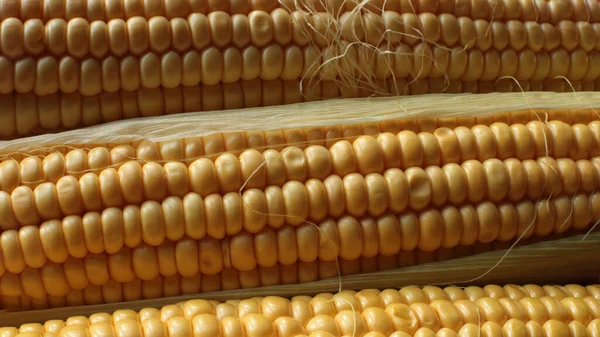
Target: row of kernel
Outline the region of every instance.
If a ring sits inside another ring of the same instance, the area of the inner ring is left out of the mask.
[[[340,26],[340,34],[344,40],[353,42],[361,41],[376,45],[388,43],[396,43],[402,41],[411,46],[418,42],[439,43],[448,47],[460,46],[467,49],[476,48],[483,51],[493,48],[500,51],[510,47],[518,51],[526,47],[536,52],[542,50],[550,51],[561,46],[569,51],[579,47],[587,51],[600,47],[598,37],[600,33],[600,25],[582,21],[561,21],[556,25],[531,21],[510,20],[506,22],[477,19],[466,17],[457,17],[450,14],[442,14],[438,16],[428,13],[424,13],[417,15],[408,13],[385,12],[381,15],[370,13],[343,13],[336,24]],[[316,39],[315,43],[321,47],[330,44],[334,39],[322,40]]]
[[[35,56],[48,53],[55,56],[68,55],[77,58],[91,57],[102,58],[112,54],[120,57],[128,54],[141,55],[148,51],[162,53],[173,49],[179,52],[184,52],[190,49],[200,50],[210,46],[221,48],[232,45],[241,49],[251,44],[260,48],[274,42],[282,46],[294,42],[302,47],[309,42],[303,35],[297,23],[293,22],[292,17],[301,14],[290,14],[282,9],[278,9],[272,12],[254,11],[247,15],[237,15],[231,16],[223,12],[214,12],[208,15],[194,13],[187,18],[177,18],[169,20],[163,17],[155,17],[149,20],[139,17],[132,17],[127,20],[115,19],[107,22],[99,21],[89,22],[81,18],[69,20],[55,19],[45,23],[38,19],[31,19],[23,22],[15,18],[5,19],[0,26],[1,31],[0,50],[9,58],[16,59],[26,55]]]
[[[3,295],[10,297],[24,294],[37,299],[42,299],[47,294],[52,297],[63,296],[71,289],[84,290],[92,285],[102,286],[115,281],[128,283],[137,279],[132,267],[131,252],[125,251],[108,259],[109,266],[100,264],[103,260],[101,256],[89,256],[90,262],[72,258],[62,265],[52,264],[46,264],[40,269],[27,268],[20,274],[5,273],[1,280],[3,285]],[[324,278],[336,277],[340,271],[344,275],[348,275],[407,266],[445,259],[447,253],[438,254],[419,250],[405,251],[397,255],[377,255],[369,257],[363,257],[353,260],[339,260],[339,270],[337,261],[322,261],[312,263],[301,261],[291,265],[278,264],[267,267],[259,267],[258,271],[271,273],[278,270],[291,272],[289,266],[298,266],[299,270],[313,270],[313,277],[302,277],[290,279],[292,274],[282,276],[281,282],[288,284],[292,282],[309,282]],[[193,276],[197,278],[199,283],[201,278],[210,277],[224,271],[231,275],[245,275],[258,272],[257,270],[239,271],[226,267],[207,275],[201,267],[200,274],[188,274],[180,275],[183,280]],[[176,274],[175,261],[169,264],[171,258],[163,251],[161,260],[164,264],[160,264],[160,273],[167,277],[171,277]],[[485,246],[479,247],[472,251],[468,248],[475,246],[460,246],[453,249],[446,249],[446,251],[455,251],[455,256],[459,257],[477,253],[481,253],[494,248]],[[143,279],[147,281],[156,280],[149,273],[145,273]],[[155,261],[148,266],[156,269]],[[224,285],[224,290],[232,288]]]
[[[2,35],[0,47],[4,55],[14,59],[27,55],[38,56],[46,51],[55,56],[69,55],[78,58],[89,56],[101,59],[109,54],[120,56],[128,54],[140,55],[147,51],[162,53],[172,49],[182,53],[192,48],[200,50],[212,45],[219,48],[230,46],[243,48],[251,44],[259,48],[274,42],[282,46],[292,43],[300,48],[312,43],[321,48],[334,45],[337,35],[347,42],[361,41],[377,46],[402,42],[412,46],[419,42],[444,45],[448,47],[476,48],[483,51],[493,48],[499,51],[510,48],[518,51],[526,47],[536,52],[542,50],[550,51],[561,46],[568,51],[580,48],[587,52],[600,48],[600,23],[592,24],[586,21],[562,21],[556,25],[546,23],[511,21],[506,22],[478,20],[446,14],[438,16],[428,13],[418,15],[407,13],[386,12],[381,15],[372,14],[345,13],[339,19],[319,13],[311,14],[301,11],[289,13],[281,8],[270,12],[254,11],[247,15],[230,15],[223,12],[213,12],[208,15],[192,14],[187,19],[179,18],[169,20],[164,17],[155,17],[149,20],[135,16],[126,21],[119,19],[89,22],[80,18],[70,20],[54,19],[44,24],[40,19],[31,19],[23,22],[13,17],[1,22]],[[332,25],[339,26],[339,34],[333,32]]]
[[[481,162],[470,159],[461,164],[449,163],[443,166],[411,167],[403,171],[394,167],[383,170],[383,161],[379,162],[379,169],[363,166],[364,175],[352,171],[334,172],[342,175],[332,174],[330,164],[327,172],[314,170],[314,177],[290,176],[285,180],[284,165],[277,165],[279,181],[265,181],[263,172],[246,180],[250,186],[239,192],[242,182],[238,177],[236,186],[223,184],[232,180],[231,165],[219,171],[225,177],[210,173],[211,160],[201,159],[191,164],[189,172],[184,163],[167,163],[164,167],[156,163],[140,164],[134,161],[127,162],[117,170],[110,168],[97,175],[93,173],[86,174],[78,181],[74,176],[64,176],[56,184],[48,182],[40,184],[33,190],[26,186],[19,186],[10,193],[0,192],[0,203],[5,210],[1,215],[3,230],[16,229],[20,226],[37,226],[43,221],[61,219],[66,216],[79,216],[85,212],[84,217],[104,218],[99,213],[123,212],[120,208],[137,207],[142,219],[152,219],[155,212],[164,213],[163,225],[173,229],[181,227],[181,233],[173,237],[183,237],[183,219],[187,217],[186,213],[196,209],[204,210],[198,215],[210,230],[207,235],[221,239],[226,233],[237,232],[243,229],[253,232],[261,230],[267,222],[276,228],[284,219],[270,219],[264,213],[282,215],[287,223],[296,225],[308,220],[321,221],[327,216],[339,217],[347,212],[354,216],[370,215],[378,216],[388,211],[399,213],[406,209],[421,210],[431,205],[439,207],[445,204],[460,205],[466,202],[476,203],[485,200],[499,202],[506,199],[515,202],[526,196],[534,200],[563,193],[573,195],[579,192],[592,193],[598,184],[600,163],[597,159],[576,161],[566,158],[541,157],[536,160],[528,159],[522,162],[513,158],[502,161],[494,157]],[[223,225],[230,216],[239,212],[244,215],[228,229]],[[122,216],[106,215],[113,222],[122,223]],[[199,240],[207,232],[203,231],[198,234],[186,234]],[[261,154],[257,151],[246,150],[254,154]],[[255,161],[257,168],[262,161]],[[151,220],[154,228],[157,220]],[[217,168],[222,161],[216,160]]]
[[[56,18],[84,18],[90,21],[142,16],[148,18],[163,16],[170,18],[185,17],[192,13],[208,13],[216,11],[223,11],[233,14],[246,14],[253,10],[269,11],[278,7],[291,11],[300,9],[312,12],[342,13],[355,10],[360,4],[362,11],[380,13],[387,10],[402,13],[446,13],[458,16],[467,16],[475,19],[536,21],[557,23],[562,20],[572,20],[600,22],[600,5],[593,1],[579,1],[575,0],[565,1],[554,0],[546,1],[526,1],[506,0],[493,3],[473,1],[469,2],[453,0],[444,2],[425,0],[412,1],[394,0],[385,1],[372,0],[365,4],[357,0],[330,0],[326,1],[310,0],[224,0],[214,1],[158,0],[150,2],[138,0],[124,2],[117,0],[84,0],[73,3],[63,0],[40,1],[36,0],[18,0],[9,2],[0,9],[0,19],[19,17],[24,19],[37,18],[47,21]]]
[[[540,81],[563,77],[573,81],[590,81],[600,79],[600,52],[587,53],[581,49],[569,52],[561,48],[550,52],[535,52],[529,49],[518,51],[507,49],[501,52],[494,50],[484,51],[473,49],[465,51],[459,48],[449,49],[437,46],[432,48],[425,44],[419,44],[413,48],[405,45],[394,46],[390,52],[370,51],[364,46],[350,46],[336,51],[332,48],[319,50],[311,46],[301,48],[294,45],[286,47],[273,44],[260,49],[252,45],[242,50],[235,47],[229,47],[222,51],[215,47],[210,47],[199,52],[194,50],[182,54],[172,50],[162,55],[147,53],[140,57],[128,56],[121,58],[111,56],[101,60],[89,58],[80,61],[70,56],[59,58],[48,56],[37,59],[29,57],[13,61],[5,57],[0,57],[0,70],[6,74],[0,84],[0,93],[9,94],[15,91],[20,94],[34,93],[39,96],[50,95],[59,92],[70,94],[77,92],[84,96],[95,96],[105,93],[116,93],[121,90],[134,91],[141,89],[174,89],[202,84],[211,86],[221,82],[234,85],[242,81],[262,80],[267,81],[278,80],[289,81],[303,78],[312,81],[334,81],[338,78],[354,74],[379,80],[400,80],[429,78],[470,82],[477,81],[494,81],[501,77],[513,77],[519,81]]]
[[[253,270],[244,271],[229,267],[224,267],[218,272],[208,274],[197,271],[194,275],[177,273],[174,260],[172,265],[161,263],[159,276],[146,280],[136,277],[132,265],[132,261],[128,252],[121,252],[109,259],[108,274],[102,269],[104,265],[97,265],[98,269],[82,259],[69,258],[64,264],[46,264],[39,269],[27,268],[20,274],[6,273],[0,279],[2,283],[2,297],[0,305],[6,305],[13,301],[29,299],[50,304],[58,298],[67,296],[74,291],[88,291],[99,287],[118,290],[134,282],[154,282],[163,278],[181,280],[180,294],[198,293],[202,291],[212,291],[249,288],[269,285],[305,283],[344,275],[352,275],[411,266],[445,260],[455,257],[463,257],[500,249],[506,249],[508,245],[490,244],[480,244],[440,250],[436,252],[427,252],[419,250],[406,251],[396,255],[378,255],[350,260],[325,261],[321,260],[310,262],[301,261],[288,265],[278,263],[269,267],[259,266]],[[199,287],[205,279],[217,280],[210,290],[206,286],[190,291],[191,283]],[[533,240],[524,239],[525,245]],[[136,300],[126,296],[125,300]],[[173,286],[178,290],[177,281]],[[162,257],[169,259],[163,252]]]
[[[58,59],[52,56],[46,56],[39,59],[28,57],[14,62],[4,57],[0,57],[0,67],[5,75],[0,92],[8,94],[14,91],[21,94],[32,92],[40,96],[54,94],[60,92],[68,94],[77,92],[84,96],[95,96],[103,93],[115,93],[121,90],[135,91],[141,88],[154,89],[159,88],[172,89],[182,86],[188,87],[200,84],[213,85],[221,82],[231,84],[258,79],[265,80],[281,79],[286,81],[300,79],[306,71],[303,67],[303,51],[295,45],[284,49],[278,45],[272,45],[261,49],[251,46],[242,50],[232,47],[221,51],[213,46],[200,52],[192,51],[182,54],[172,51],[160,56],[150,52],[140,57],[128,56],[121,59],[111,56],[102,60],[90,58],[80,61],[69,56]]]
[[[459,126],[453,129],[443,127],[431,132],[402,131],[396,134],[382,133],[376,136],[360,136],[354,139],[336,141],[329,148],[321,145],[310,145],[303,149],[297,146],[261,151],[250,148],[238,154],[222,153],[213,159],[205,158],[196,159],[187,166],[183,162],[182,154],[165,163],[155,143],[142,143],[136,150],[131,146],[116,147],[110,151],[106,148],[98,147],[88,153],[81,149],[71,150],[65,154],[53,153],[42,160],[37,157],[27,157],[19,163],[15,160],[6,160],[0,164],[0,189],[10,194],[21,185],[20,193],[34,196],[37,185],[42,185],[56,203],[61,204],[54,195],[59,182],[74,191],[64,197],[79,199],[85,196],[81,180],[78,187],[76,180],[84,177],[88,184],[100,185],[98,179],[101,174],[117,188],[121,184],[136,187],[129,191],[135,195],[130,198],[117,190],[113,192],[99,190],[101,194],[123,196],[108,205],[120,206],[121,201],[137,203],[146,189],[150,199],[159,201],[167,195],[184,196],[190,189],[204,196],[218,192],[224,193],[238,191],[244,182],[248,188],[263,188],[269,185],[281,186],[288,180],[305,181],[310,178],[324,179],[332,173],[342,176],[356,172],[365,175],[391,168],[422,167],[452,163],[460,163],[472,159],[483,161],[493,158],[503,160],[514,157],[520,161],[548,156],[557,158],[586,159],[599,154],[600,121],[571,125],[556,119],[545,124],[539,121],[510,125],[494,121],[490,126],[476,125],[470,128]],[[142,174],[148,175],[147,187],[140,183]],[[199,149],[194,149],[199,158],[203,156]],[[77,204],[68,203],[78,211]],[[77,214],[67,211],[66,215]],[[85,208],[92,211],[98,208]]]
[[[353,260],[362,256],[371,257],[377,254],[392,255],[417,249],[427,251],[497,241],[510,241],[518,237],[547,236],[553,233],[563,233],[571,229],[584,230],[600,217],[600,200],[597,194],[579,194],[573,197],[562,195],[553,199],[535,202],[526,199],[514,204],[506,201],[497,205],[487,201],[475,205],[447,206],[440,209],[430,208],[418,212],[410,211],[397,215],[387,214],[377,217],[365,217],[358,219],[349,215],[343,215],[337,221],[330,218],[320,222],[319,226],[304,224],[261,227],[255,232],[242,231],[238,228],[229,229],[235,224],[228,220],[227,233],[221,225],[222,235],[215,240],[214,228],[193,228],[183,223],[173,229],[160,222],[156,224],[134,218],[145,216],[132,207],[122,213],[114,208],[95,217],[89,214],[81,218],[72,216],[60,221],[47,222],[40,228],[29,226],[17,231],[4,231],[0,237],[3,260],[2,268],[12,273],[19,273],[26,269],[43,267],[49,260],[54,263],[82,263],[89,264],[97,278],[102,274],[98,269],[102,264],[106,281],[110,271],[117,273],[113,277],[120,281],[128,275],[147,280],[162,274],[166,276],[177,272],[188,276],[198,273],[213,274],[228,266],[245,271],[253,269],[257,266],[269,267],[278,262],[287,265],[300,261],[311,262],[317,260],[334,261],[338,258]],[[128,259],[133,262],[126,271],[122,262]],[[151,216],[169,218],[158,210]],[[210,259],[210,266],[204,266],[206,259]],[[184,237],[188,231],[195,237]],[[116,269],[110,268],[111,260]],[[204,237],[207,230],[210,237]]]

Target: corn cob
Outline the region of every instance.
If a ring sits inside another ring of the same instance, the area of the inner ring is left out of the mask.
[[[247,150],[238,156],[227,152],[213,159],[198,159],[187,166],[182,163],[153,163],[123,162],[118,169],[110,168],[80,175],[70,168],[86,162],[83,150],[71,150],[53,171],[65,176],[52,183],[30,184],[39,178],[39,159],[31,158],[31,170],[18,167],[18,178],[6,173],[8,192],[3,192],[5,230],[0,237],[8,293],[14,292],[14,277],[41,283],[38,270],[49,261],[67,266],[79,265],[98,275],[107,276],[96,281],[98,287],[109,281],[108,262],[114,256],[131,254],[134,273],[114,268],[112,278],[127,275],[149,281],[161,275],[159,260],[167,261],[173,257],[181,275],[215,274],[226,268],[245,271],[273,267],[272,247],[297,245],[298,252],[280,251],[288,255],[276,264],[313,263],[318,258],[328,263],[337,259],[358,261],[361,257],[388,256],[417,249],[428,252],[481,242],[510,241],[523,234],[543,237],[573,228],[583,230],[598,220],[595,190],[597,183],[596,136],[597,122],[568,125],[575,120],[594,119],[595,110],[554,111],[554,121],[510,125],[499,122],[471,127],[439,128],[439,121],[414,123],[419,128],[432,128],[434,132],[401,131],[397,134],[384,133],[377,136],[359,136],[352,141],[336,141],[329,148],[314,144],[305,148],[289,147],[280,152]],[[355,248],[375,239],[381,247],[367,252]],[[257,170],[259,163],[273,157],[278,165]],[[517,122],[535,118],[535,112],[514,115]],[[175,164],[179,172],[170,178],[169,164]],[[302,223],[307,220],[321,223],[319,228]],[[181,251],[178,263],[169,251]],[[332,246],[323,245],[328,236],[332,233]],[[210,258],[209,268],[201,259],[202,255]],[[507,115],[479,120],[507,119]],[[244,169],[245,156],[253,164]],[[247,190],[237,193],[247,180]],[[14,165],[15,161],[6,161],[3,166]],[[180,184],[169,187],[169,180]]]
[[[600,304],[597,297],[589,296],[598,292],[596,285],[586,287],[571,285],[565,287],[537,286],[507,286],[503,288],[491,285],[483,288],[469,288],[462,297],[459,288],[451,287],[442,289],[433,287],[423,288],[407,287],[400,290],[363,290],[359,292],[346,291],[337,294],[323,293],[313,297],[299,296],[288,299],[272,296],[220,303],[215,301],[195,300],[164,306],[160,309],[146,308],[138,312],[130,310],[119,310],[112,314],[100,313],[89,316],[72,316],[65,321],[53,320],[43,323],[22,324],[19,328],[2,327],[2,335],[13,336],[20,334],[41,335],[45,333],[99,335],[109,332],[118,335],[155,335],[159,333],[216,334],[215,330],[227,335],[237,336],[241,334],[249,336],[261,334],[284,336],[313,335],[335,336],[372,334],[405,336],[426,334],[477,335],[479,330],[489,335],[519,333],[525,337],[536,333],[560,336],[596,335],[600,326]],[[546,292],[563,295],[552,296]],[[499,297],[502,292],[509,297]],[[493,292],[497,297],[489,297]]]

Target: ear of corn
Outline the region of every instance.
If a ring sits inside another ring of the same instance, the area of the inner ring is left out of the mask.
[[[120,310],[111,314],[99,313],[89,316],[73,316],[64,321],[53,320],[40,324],[24,324],[18,328],[2,328],[2,335],[13,336],[22,334],[41,335],[46,334],[88,334],[92,336],[113,333],[120,335],[153,335],[157,333],[206,334],[229,334],[233,336],[266,334],[274,336],[321,335],[331,336],[380,334],[385,335],[455,334],[473,336],[488,329],[500,334],[520,332],[527,336],[532,329],[551,335],[564,336],[588,335],[595,336],[600,328],[598,286],[594,285],[585,287],[577,285],[557,286],[504,286],[489,285],[482,288],[470,287],[463,290],[455,287],[440,288],[432,287],[408,287],[397,290],[363,290],[359,292],[345,291],[336,294],[324,293],[313,297],[297,296],[290,299],[271,296],[220,303],[202,300],[193,300],[163,307],[159,309],[147,308],[137,312],[130,310]]]
[[[476,253],[479,248],[464,250],[471,246],[499,245],[535,237],[542,238],[590,229],[600,218],[600,210],[595,190],[598,183],[597,126],[592,110],[571,111],[550,111],[553,120],[546,123],[535,120],[533,112],[499,115],[464,123],[472,126],[440,127],[440,120],[390,123],[378,127],[412,128],[393,133],[359,135],[378,131],[358,126],[353,137],[323,145],[295,146],[261,151],[250,149],[186,162],[183,158],[160,163],[143,154],[161,153],[159,144],[141,143],[136,150],[145,161],[125,160],[111,166],[110,158],[127,157],[126,147],[79,149],[43,159],[28,156],[19,165],[13,160],[4,161],[2,232],[0,238],[2,258],[0,289],[5,305],[13,309],[25,308],[21,301],[33,301],[35,307],[52,307],[55,303],[88,304],[155,297],[167,294],[188,293],[181,280],[197,278],[195,291],[256,287],[269,284],[312,281],[338,275],[337,260],[342,275],[421,263],[452,256]],[[140,296],[123,297],[124,288],[143,283]],[[86,172],[92,159],[99,158],[92,172]],[[221,280],[201,286],[200,280]],[[297,276],[282,277],[294,269]],[[379,266],[368,267],[375,260]]]
[[[413,1],[280,1],[199,1],[173,0],[141,1],[91,0],[73,1],[7,0],[0,15],[0,70],[3,74],[0,84],[0,104],[3,120],[0,136],[10,138],[94,125],[124,119],[175,113],[269,106],[340,97],[356,97],[435,93],[537,91],[595,91],[600,71],[600,25],[594,1],[523,1],[519,2],[447,1],[443,6],[432,0],[421,5]]]

